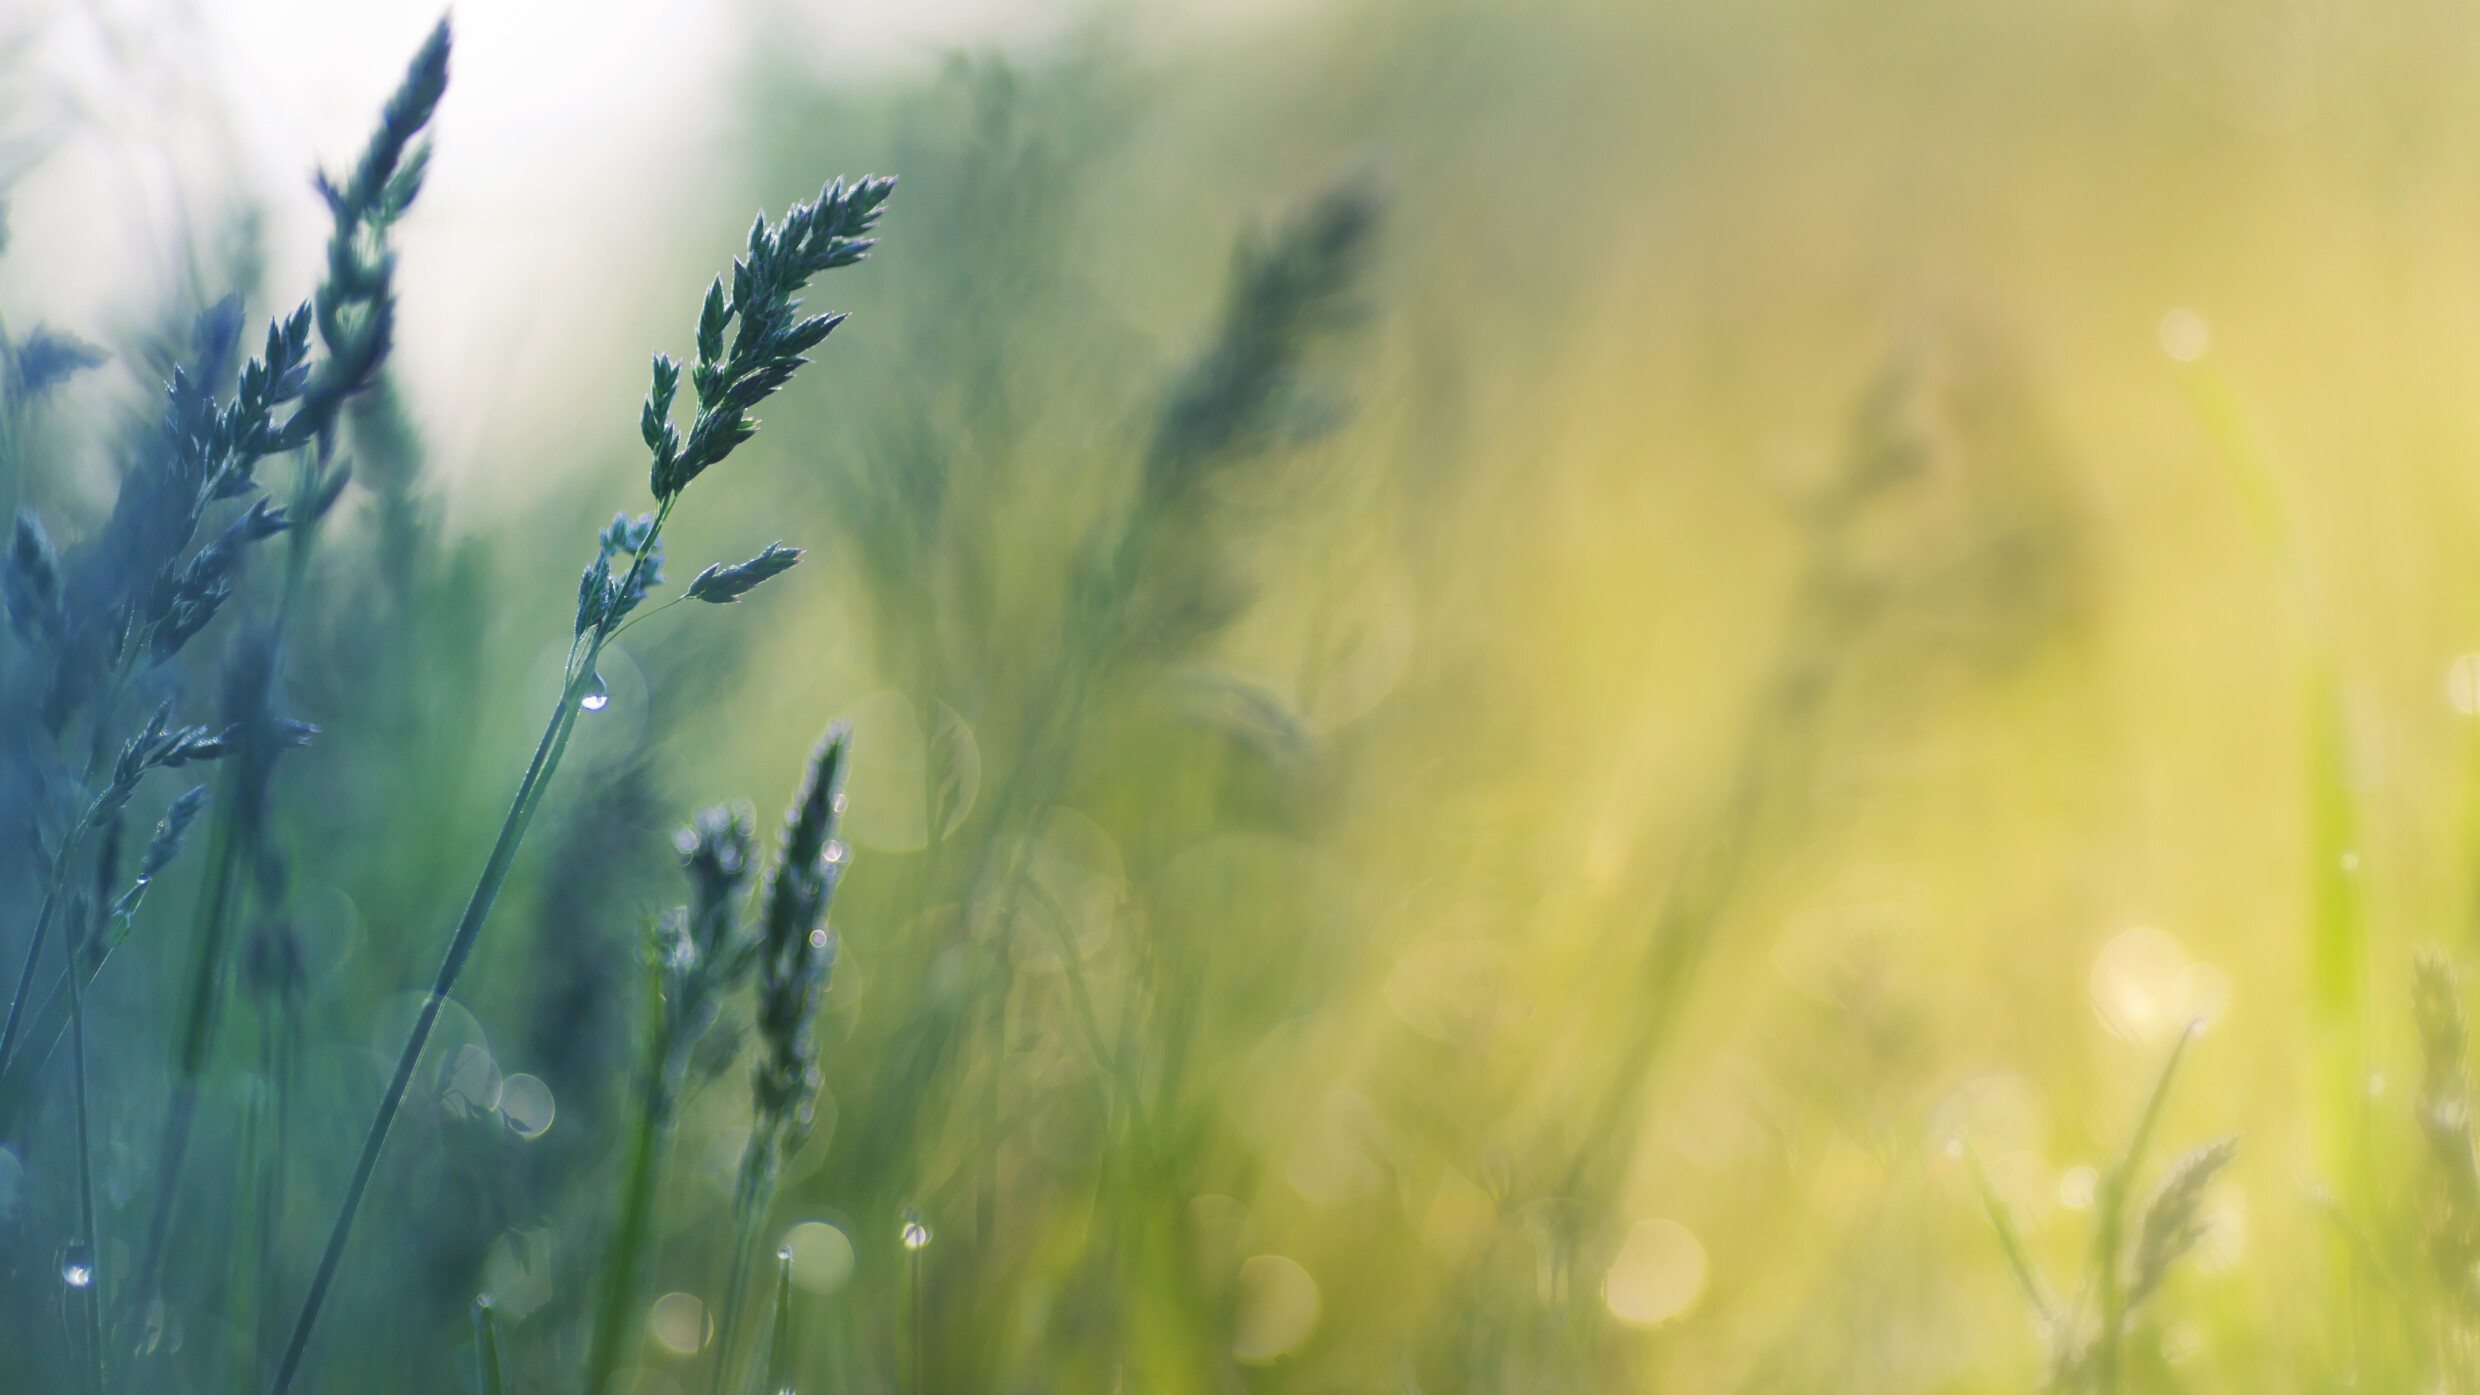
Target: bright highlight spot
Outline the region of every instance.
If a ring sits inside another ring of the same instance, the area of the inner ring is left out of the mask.
[[[2149,927],[2134,927],[2110,939],[2096,956],[2088,985],[2093,1006],[2107,1028],[2118,1036],[2141,1042],[2155,1042],[2198,1021],[2210,1023],[2228,1008],[2229,988],[2226,978],[2214,966],[2190,961],[2182,947],[2172,937]]]
[[[1239,1269],[1232,1355],[1242,1363],[1266,1364],[1298,1348],[1315,1331],[1322,1303],[1317,1285],[1305,1269],[1293,1260],[1279,1255],[1259,1255],[1244,1262]]]
[[[2446,677],[2446,691],[2449,703],[2457,712],[2466,715],[2480,714],[2480,654],[2467,654],[2457,658],[2449,665]]]
[[[711,1334],[711,1322],[701,1301],[693,1295],[683,1292],[671,1292],[656,1300],[649,1313],[649,1331],[656,1343],[668,1353],[679,1356],[693,1355],[702,1349]]]
[[[2097,1188],[2097,1173],[2092,1167],[2079,1165],[2065,1170],[2058,1179],[2057,1188],[2058,1202],[2065,1208],[2074,1211],[2084,1211],[2092,1204]]]
[[[2202,357],[2209,345],[2209,330],[2204,320],[2194,311],[2184,308],[2176,308],[2165,314],[2160,322],[2158,331],[2161,348],[2172,359],[2182,362],[2192,362]]]
[[[1634,1327],[1652,1328],[1689,1311],[1701,1294],[1707,1275],[1707,1256],[1695,1236],[1684,1227],[1668,1220],[1658,1219],[1637,1223],[1608,1271],[1602,1291],[1611,1313],[1621,1322]]]
[[[793,1282],[810,1293],[827,1294],[840,1290],[849,1279],[854,1267],[855,1255],[850,1239],[836,1226],[821,1220],[796,1224],[785,1234],[784,1245],[791,1253]]]

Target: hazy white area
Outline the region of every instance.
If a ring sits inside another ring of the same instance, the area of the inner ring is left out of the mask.
[[[418,213],[401,232],[399,367],[442,473],[455,482],[458,510],[520,501],[581,451],[568,433],[584,423],[591,445],[630,437],[648,350],[683,339],[699,286],[646,283],[658,269],[675,279],[686,253],[722,254],[754,209],[716,221],[736,174],[716,146],[737,114],[728,93],[753,41],[788,42],[824,75],[860,80],[924,68],[955,47],[1036,48],[1092,15],[1094,6],[1074,0],[909,0],[897,5],[761,0],[461,0],[450,93],[435,126],[441,149]],[[4,153],[12,244],[0,265],[0,308],[13,326],[47,320],[97,338],[142,319],[183,272],[183,226],[212,232],[254,203],[262,214],[267,285],[254,316],[304,297],[317,278],[324,214],[306,181],[311,165],[344,166],[438,10],[437,0],[37,0],[0,24],[0,37],[21,39],[0,117],[17,141]],[[1141,33],[1161,40],[1264,19],[1302,0],[1188,0],[1128,16]]]

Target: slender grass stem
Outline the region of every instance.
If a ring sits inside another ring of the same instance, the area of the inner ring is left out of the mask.
[[[2126,1296],[2121,1274],[2125,1212],[2131,1189],[2163,1112],[2169,1092],[2188,1046],[2201,1034],[2203,1024],[2197,1021],[2182,1031],[2168,1055],[2123,1157],[2103,1181],[2096,1206],[2096,1286],[2101,1321],[2095,1363],[2095,1388],[2102,1395],[2115,1395],[2119,1384],[2121,1330],[2126,1320]]]
[[[610,1386],[628,1340],[637,1330],[635,1313],[640,1262],[651,1228],[662,1157],[672,1121],[674,1099],[666,1075],[670,1043],[662,1040],[664,1015],[658,969],[648,966],[649,1029],[648,1076],[632,1138],[618,1222],[604,1274],[605,1286],[591,1341],[584,1395],[602,1395]]]
[[[85,1026],[85,996],[72,974],[71,1033],[73,1048],[76,1133],[79,1168],[80,1233],[89,1267],[82,1293],[88,1351],[86,1377],[96,1395],[102,1395],[106,1385],[101,1323],[101,1246],[97,1235],[93,1199],[93,1174]],[[78,947],[73,928],[70,951],[73,961]]]
[[[793,1313],[793,1253],[790,1245],[780,1247],[772,1332],[769,1348],[764,1395],[794,1395],[798,1332]]]
[[[501,830],[416,1019],[389,1086],[367,1134],[341,1206],[270,1389],[277,1395],[289,1391],[341,1262],[350,1233],[390,1130],[441,1008],[470,955],[572,733],[581,701],[591,685],[604,636],[599,629],[565,677],[562,695],[517,790]]]
[[[5,1071],[13,1056],[20,1030],[49,930],[67,888],[68,870],[76,847],[93,824],[97,807],[91,803],[62,839],[52,858],[52,874],[12,999],[5,1025],[0,1025],[0,1071]],[[75,953],[68,956],[74,968]]]
[[[926,1320],[921,1245],[914,1245],[909,1236],[905,1240],[908,1275],[910,1331],[910,1354],[909,1387],[910,1395],[922,1395],[926,1387]]]
[[[1963,1142],[1963,1157],[1982,1205],[2010,1268],[2029,1305],[2044,1326],[2054,1326],[2057,1321],[2056,1305],[2031,1258],[2011,1210],[1995,1185],[1978,1150],[1968,1139]]]
[[[211,809],[215,822],[209,848],[206,886],[202,891],[178,1042],[177,1072],[160,1154],[149,1224],[128,1301],[141,1304],[155,1297],[201,1081],[212,1044],[213,1020],[224,980],[225,948],[242,890],[235,872],[244,841],[255,841],[242,829],[239,763],[235,761],[222,780],[226,790]]]
[[[746,1298],[752,1251],[771,1198],[774,1167],[770,1158],[765,1179],[745,1179],[735,1204],[739,1217],[733,1244],[721,1320],[718,1328],[711,1388],[713,1395],[724,1395],[737,1344],[736,1337]]]
[[[504,1395],[504,1379],[501,1359],[498,1328],[493,1300],[488,1294],[477,1296],[473,1306],[473,1315],[476,1328],[478,1375],[482,1395]]]
[[[17,984],[12,996],[5,1024],[0,1027],[0,1071],[4,1071],[12,1058],[24,1011],[31,997],[32,986],[38,971],[41,952],[45,945],[56,902],[56,892],[47,892],[40,909]]]

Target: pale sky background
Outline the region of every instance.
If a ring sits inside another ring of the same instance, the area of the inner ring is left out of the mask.
[[[677,277],[687,254],[740,235],[751,214],[715,139],[737,115],[727,93],[733,72],[758,34],[789,38],[822,76],[862,82],[927,70],[956,47],[1037,50],[1095,12],[1081,0],[903,0],[903,4],[769,0],[461,0],[450,90],[434,128],[441,146],[417,214],[401,229],[399,371],[459,513],[535,498],[547,471],[574,461],[534,460],[553,422],[596,421],[605,441],[630,434],[648,352],[680,348],[700,285],[614,297],[640,271]],[[316,280],[325,215],[306,184],[311,165],[344,166],[439,9],[435,0],[32,0],[0,33],[23,41],[0,116],[34,159],[9,191],[10,251],[0,262],[0,309],[17,329],[44,320],[98,338],[145,315],[174,273],[177,225],[215,226],[242,191],[266,213],[267,285],[254,321],[305,296]],[[1177,45],[1278,18],[1315,0],[1176,0],[1115,12],[1141,40]]]

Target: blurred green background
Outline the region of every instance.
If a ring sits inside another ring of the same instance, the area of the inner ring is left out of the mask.
[[[767,829],[827,721],[853,722],[857,749],[818,1114],[767,1223],[794,1243],[805,1391],[1991,1391],[2040,1387],[2058,1342],[2016,1289],[1987,1198],[2070,1297],[2106,1184],[2184,1023],[2204,1018],[2131,1184],[2139,1206],[2177,1152],[2235,1132],[2238,1157],[2202,1194],[2197,1248],[2129,1324],[2120,1389],[2473,1389],[2480,1332],[2451,1053],[2423,1055],[2411,998],[2414,949],[2480,950],[2480,573],[2480,15],[2432,0],[2372,8],[2283,0],[1696,0],[1634,5],[1334,2],[1240,10],[958,11],[910,27],[839,10],[466,7],[430,193],[400,237],[406,327],[388,390],[354,417],[355,491],[320,545],[289,688],[322,735],[276,777],[284,881],[248,918],[304,958],[298,990],[237,990],[180,1207],[167,1296],[129,1358],[131,1389],[250,1389],[301,1286],[384,1071],[557,683],[575,571],[612,510],[644,508],[634,420],[646,352],[686,347],[699,289],[748,224],[839,172],[901,175],[874,258],[811,296],[854,315],[671,533],[675,574],[788,540],[809,563],[730,611],[630,633],[407,1107],[313,1361],[322,1389],[472,1389],[471,1297],[496,1296],[514,1389],[567,1389],[580,1362],[625,1126],[643,919],[685,896],[669,837],[701,805],[749,797]],[[110,508],[115,424],[150,400],[149,349],[230,288],[263,315],[307,292],[321,227],[301,172],[346,150],[431,16],[68,5],[15,20],[0,311],[73,329],[116,356],[12,427],[10,492],[72,538]],[[1176,502],[1137,572],[1095,566],[1133,516],[1248,259],[1340,199],[1377,219],[1337,323],[1312,337],[1259,430]],[[682,1118],[632,1377],[650,1395],[704,1390],[746,1102],[733,1008]],[[171,872],[97,988],[96,1103],[107,1256],[143,1227],[195,872]],[[57,1270],[70,1158],[55,1097],[0,1152],[0,1389],[69,1390]],[[287,1162],[266,1157],[275,1100],[290,1101]]]

